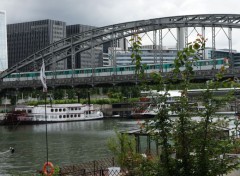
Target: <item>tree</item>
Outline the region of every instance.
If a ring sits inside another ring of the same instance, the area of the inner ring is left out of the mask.
[[[159,89],[163,89],[164,86],[166,90],[165,95],[159,95],[156,100],[156,103],[167,104],[168,91],[174,81],[181,81],[181,95],[177,101],[173,106],[165,106],[159,110],[157,115],[153,120],[144,122],[144,130],[153,136],[156,141],[157,141],[161,151],[158,157],[157,163],[157,167],[148,167],[152,169],[157,169],[150,175],[179,176],[216,176],[221,174],[225,174],[237,167],[239,163],[228,157],[227,158],[227,153],[231,153],[236,146],[236,139],[233,135],[231,138],[225,136],[222,129],[214,119],[216,118],[215,113],[220,106],[229,100],[230,95],[220,99],[216,97],[212,90],[218,89],[220,85],[229,84],[229,80],[222,80],[225,69],[223,66],[220,70],[214,70],[216,74],[213,79],[208,82],[206,89],[201,96],[197,97],[199,102],[200,100],[206,109],[202,110],[197,110],[196,104],[189,99],[188,92],[190,82],[194,75],[193,69],[205,47],[206,41],[200,34],[195,41],[188,44],[188,46],[181,51],[179,51],[177,57],[174,62],[174,70],[164,77],[159,73],[153,73],[152,77],[158,85]],[[139,57],[139,49],[141,44],[137,39],[133,44],[132,48],[133,52],[132,57],[136,64],[136,72],[144,81],[144,68],[141,64],[141,57]],[[175,120],[172,119],[169,113],[171,111],[177,112],[178,116]],[[194,116],[200,117],[198,121],[193,119]],[[140,165],[138,169],[142,169]]]

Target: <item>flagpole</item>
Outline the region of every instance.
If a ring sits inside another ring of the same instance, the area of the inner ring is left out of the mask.
[[[47,159],[47,164],[48,162],[48,133],[47,122],[48,124],[47,119],[46,105],[47,101],[47,92],[44,92],[45,104],[45,116],[46,130],[46,153],[47,157],[46,155]]]
[[[46,105],[47,107],[46,103],[47,105],[47,87],[46,80],[45,69],[44,58],[42,61],[42,66],[40,72],[40,79],[42,83],[43,87],[44,96],[45,102],[45,116],[46,132],[46,147],[47,161],[47,165],[48,163],[48,132],[47,123],[48,125],[47,116],[47,110]]]

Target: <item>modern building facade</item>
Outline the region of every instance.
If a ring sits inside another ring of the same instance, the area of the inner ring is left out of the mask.
[[[161,54],[160,54],[159,50],[155,50],[153,45],[143,45],[141,48],[141,56],[142,60],[141,63],[145,64],[164,63],[169,62],[173,62],[177,56],[178,50],[175,48],[171,48],[163,47]],[[131,48],[130,49],[126,51],[121,48],[113,48],[109,47],[108,52],[108,54],[104,54],[104,66],[114,66],[115,64],[118,66],[130,65],[135,64],[132,62],[131,53],[132,55]],[[213,52],[212,48],[206,48],[205,51],[205,55],[202,54],[199,58],[200,59],[206,59],[221,58],[225,58],[229,59],[229,50],[223,50],[218,49]],[[234,68],[239,67],[240,67],[240,54],[237,54],[237,50],[233,50],[233,53],[232,53]],[[116,61],[114,56],[114,55],[116,56]],[[215,57],[212,56],[214,55]]]
[[[7,34],[6,17],[6,12],[4,11],[0,11],[0,72],[1,72],[7,69],[8,67],[8,63],[7,46]]]
[[[66,28],[66,32],[67,36],[69,36],[83,32],[94,29],[95,28],[96,28],[95,26],[85,25],[79,24],[75,24],[73,25],[67,25]]]
[[[8,63],[9,67],[13,66],[14,65],[27,57],[37,51],[51,44],[52,43],[57,41],[66,37],[66,23],[61,21],[51,20],[47,19],[45,20],[44,20],[28,22],[12,24],[8,24],[7,27],[7,31],[8,53]],[[57,65],[57,69],[65,69],[66,65],[63,60]]]
[[[177,55],[178,50],[176,49],[168,49],[166,48],[162,50],[162,56],[160,56],[159,51],[154,50],[153,47],[154,49],[153,45],[145,45],[147,46],[142,46],[141,55],[143,64],[151,64],[165,62],[173,62]],[[131,48],[128,51],[120,50],[120,48],[116,48],[118,49],[115,49],[116,55],[116,61],[115,61],[117,66],[130,65],[135,64],[132,62],[131,53],[132,55]],[[112,51],[110,47],[109,50],[109,56],[110,60],[114,60],[114,58],[111,58],[113,50]],[[114,64],[114,61],[110,62]]]
[[[102,67],[103,65],[103,48],[102,46],[98,46],[93,49],[94,50],[89,50],[79,53],[78,52],[75,56],[73,63],[70,57],[67,62],[67,67],[68,69],[75,68],[91,68],[93,64],[93,67]],[[69,37],[75,34],[76,34],[90,30],[91,30],[97,27],[85,25],[80,24],[76,24],[74,25],[70,25],[66,26],[66,31],[67,37]]]

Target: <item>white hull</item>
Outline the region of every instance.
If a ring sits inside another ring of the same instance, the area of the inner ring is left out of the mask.
[[[26,121],[39,123],[50,122],[62,122],[77,121],[103,119],[103,113],[98,109],[94,109],[93,105],[81,104],[55,104],[51,105],[47,104],[45,110],[45,105],[31,106],[20,106],[15,108],[15,111],[24,111],[26,112],[26,116],[19,117],[19,121],[26,122]]]

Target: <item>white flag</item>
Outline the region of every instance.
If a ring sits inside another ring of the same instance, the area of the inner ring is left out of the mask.
[[[42,83],[43,87],[43,92],[47,92],[46,76],[45,73],[45,68],[44,59],[42,65],[40,72],[40,79]]]

